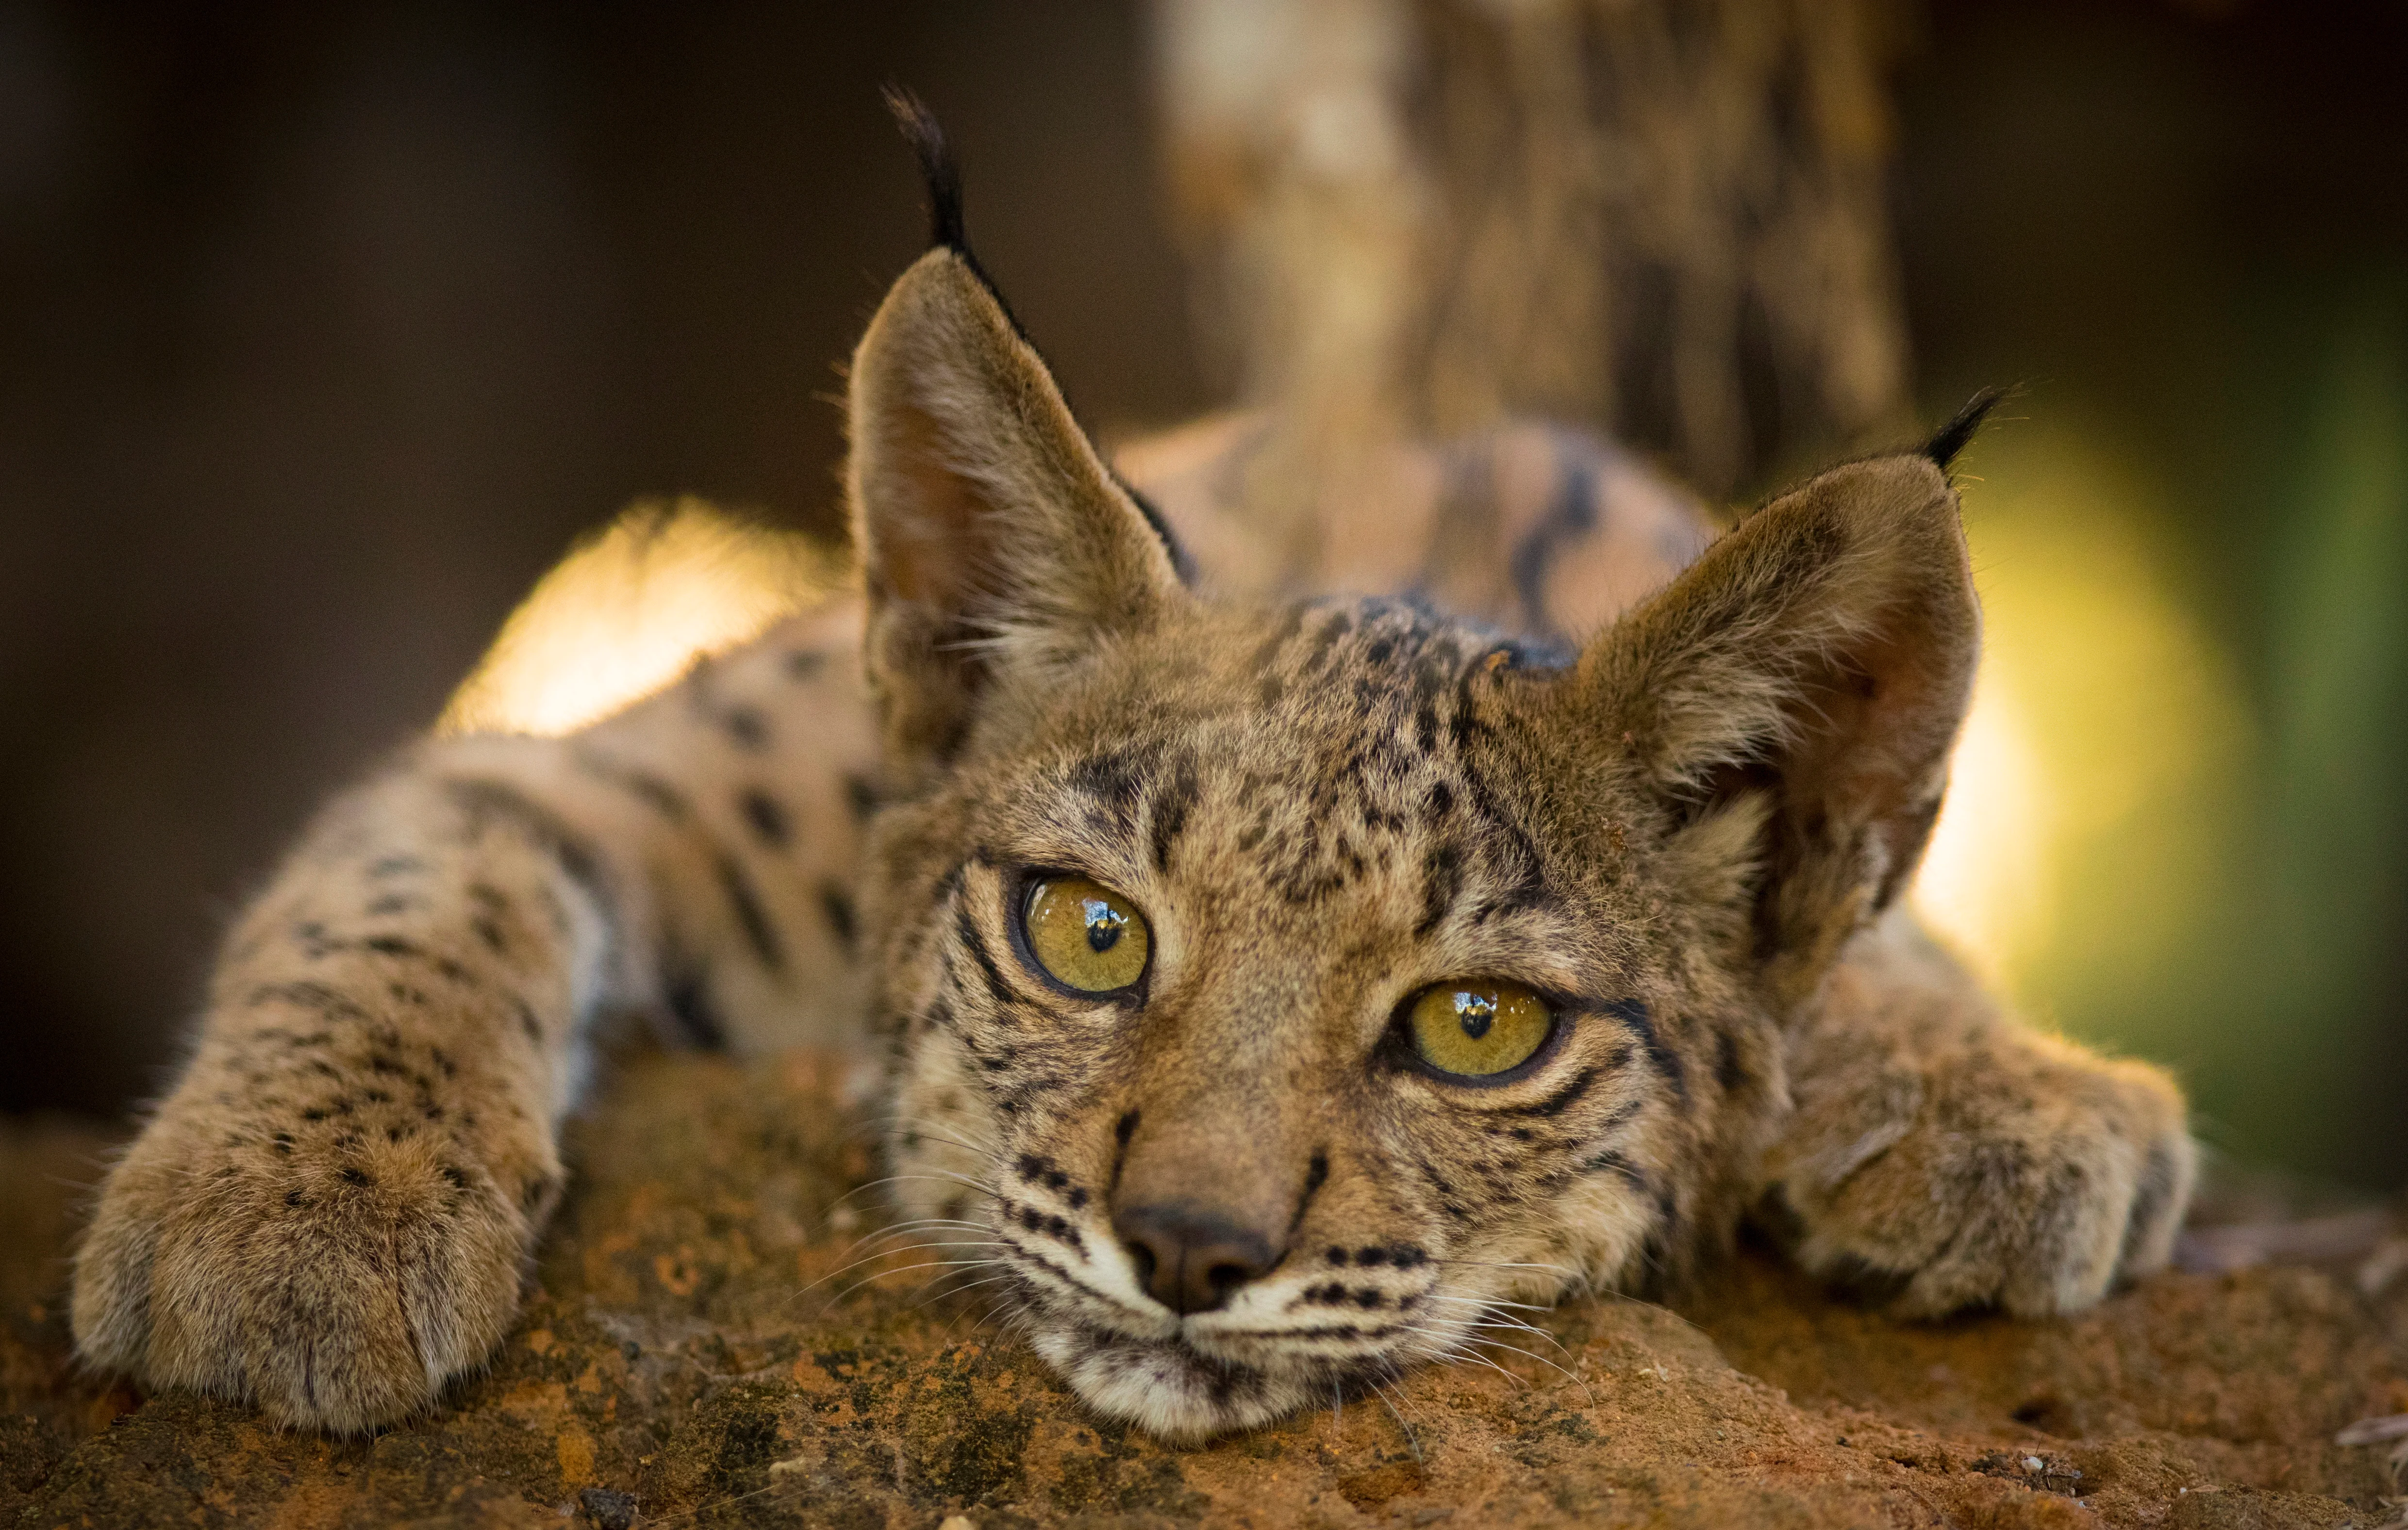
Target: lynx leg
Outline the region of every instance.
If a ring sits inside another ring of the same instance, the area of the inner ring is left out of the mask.
[[[1795,1114],[1768,1159],[1767,1187],[1800,1263],[1813,1273],[1891,1297],[1896,1311],[1924,1317],[1993,1303],[2023,1316],[2068,1312],[2094,1303],[2117,1281],[2164,1265],[2190,1193],[2196,1159],[2179,1091],[2162,1072],[2143,1064],[2107,1059],[2014,1022],[1980,992],[1970,976],[1899,913],[1861,937],[1838,966],[1815,1012],[1801,1018],[1789,1044]]]

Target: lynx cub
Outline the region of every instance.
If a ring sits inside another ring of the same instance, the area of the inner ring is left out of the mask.
[[[1396,593],[1297,599],[1238,590],[1243,520],[1212,493],[1243,426],[1154,457],[1161,515],[1106,467],[968,251],[942,150],[924,122],[939,238],[884,299],[852,367],[850,494],[866,587],[578,736],[431,741],[331,807],[228,939],[188,1069],[110,1177],[77,1259],[74,1324],[85,1355],[149,1382],[253,1398],[276,1420],[357,1432],[421,1409],[500,1341],[561,1176],[556,1127],[577,1099],[594,1016],[642,1008],[692,1042],[753,1048],[860,1033],[890,1046],[896,1208],[1000,1253],[1032,1343],[1096,1410],[1182,1439],[1245,1427],[1463,1348],[1489,1302],[1675,1281],[1759,1208],[1810,1270],[1886,1282],[1901,1313],[2068,1311],[2164,1261],[2192,1179],[2181,1099],[2161,1074],[2030,1033],[1999,1011],[1902,912],[1974,673],[1978,618],[1947,465],[1970,416],[1928,450],[1838,466],[1713,538],[1599,443],[1527,429],[1458,448],[1449,490],[1330,544],[1330,582]]]

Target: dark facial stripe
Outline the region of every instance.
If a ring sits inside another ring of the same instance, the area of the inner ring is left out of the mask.
[[[1451,842],[1443,842],[1431,848],[1426,854],[1424,869],[1424,913],[1413,932],[1416,938],[1425,937],[1434,932],[1451,910],[1461,886],[1462,859],[1460,850]]]
[[[1018,1003],[1018,997],[1007,983],[971,919],[966,899],[957,898],[955,903],[957,938],[978,968],[990,997],[1000,1009],[1008,1010]]]
[[[1150,836],[1152,861],[1158,872],[1167,872],[1171,848],[1182,831],[1200,789],[1194,762],[1182,759],[1166,787],[1155,795],[1151,806]]]
[[[1604,1005],[1604,1010],[1628,1026],[1638,1038],[1653,1067],[1666,1079],[1684,1106],[1689,1101],[1684,1065],[1679,1055],[1662,1042],[1646,1004],[1637,1000],[1616,1000]]]
[[[1516,1116],[1546,1118],[1561,1114],[1588,1092],[1599,1076],[1599,1070],[1593,1066],[1584,1068],[1546,1098],[1529,1105],[1513,1108],[1501,1113]]]

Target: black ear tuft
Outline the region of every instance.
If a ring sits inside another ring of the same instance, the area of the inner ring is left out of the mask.
[[[2003,390],[1986,387],[1975,393],[1923,447],[1922,453],[1944,471],[1971,441],[1987,415],[2006,395]]]
[[[927,106],[913,92],[892,83],[882,90],[884,101],[918,160],[930,201],[930,247],[950,249],[968,258],[970,254],[966,235],[959,172],[941,127]]]
[[[967,236],[960,176],[948,140],[931,110],[914,93],[897,85],[888,85],[882,94],[918,160],[930,202],[930,248],[947,250],[956,254],[1001,309],[1013,331],[1024,342],[1033,343],[1000,291],[972,250]]]

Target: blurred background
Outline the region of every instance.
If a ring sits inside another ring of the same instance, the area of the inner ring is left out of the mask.
[[[1026,6],[956,1],[878,6],[0,6],[0,1108],[119,1113],[166,1078],[217,931],[321,797],[425,727],[541,570],[632,498],[693,493],[808,530],[836,525],[838,360],[922,234],[918,187],[876,96],[890,79],[921,91],[962,146],[980,250],[1093,426],[1114,439],[1244,398],[1280,395],[1317,428],[1453,433],[1515,411],[1602,424],[1719,503],[1744,503],[1831,455],[1906,440],[1985,383],[2022,390],[1962,465],[1991,641],[1953,796],[1918,894],[1934,922],[2046,1024],[2174,1065],[2194,1091],[2202,1136],[2241,1160],[2375,1191],[2408,1182],[2408,9],[2393,3],[1525,0],[1180,0]]]

